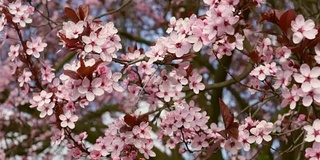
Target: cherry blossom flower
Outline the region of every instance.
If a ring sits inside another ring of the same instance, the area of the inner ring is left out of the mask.
[[[78,148],[76,147],[72,149],[71,152],[72,157],[78,159],[81,157],[82,153],[82,151]]]
[[[170,43],[168,47],[168,51],[171,53],[175,54],[177,57],[181,57],[189,52],[191,48],[191,44],[186,40],[184,35],[179,35],[175,32],[172,32],[170,35]]]
[[[95,96],[100,96],[104,94],[104,90],[101,87],[102,83],[102,79],[101,78],[97,78],[93,79],[91,83],[90,84],[90,80],[86,77],[85,77],[82,82],[82,84],[83,85],[79,86],[78,91],[80,94],[85,94],[86,97],[88,101],[93,101],[95,98]]]
[[[27,83],[31,82],[31,78],[29,78],[33,75],[32,74],[31,72],[26,70],[27,69],[24,69],[22,75],[18,78],[19,86],[21,87],[26,83]]]
[[[229,139],[225,141],[226,142],[221,144],[224,149],[228,151],[232,154],[234,155],[237,154],[238,150],[240,150],[242,147],[241,143],[238,141],[234,139]]]
[[[78,121],[78,116],[71,113],[71,112],[67,112],[64,114],[59,115],[59,119],[61,120],[61,124],[60,122],[61,127],[66,128],[64,127],[69,127],[71,129],[75,128],[75,122]]]
[[[40,114],[40,118],[44,118],[47,114],[49,116],[53,114],[53,108],[55,107],[55,103],[54,102],[50,102],[52,103],[45,104],[41,106],[37,107],[37,110],[41,112]]]
[[[249,131],[247,130],[243,130],[245,131],[240,131],[239,133],[239,137],[238,141],[242,143],[242,147],[244,151],[249,151],[250,149],[250,144],[254,143],[256,140],[255,136],[251,136]]]
[[[33,11],[33,7],[25,5],[22,5],[20,1],[16,1],[12,3],[9,3],[8,8],[9,6],[9,12],[15,16],[12,19],[13,22],[18,23],[21,27],[25,27],[26,23],[31,23],[32,21],[32,20],[29,16]]]
[[[205,148],[209,146],[209,144],[206,140],[207,136],[204,134],[199,135],[201,136],[196,136],[193,140],[191,144],[191,147],[195,150],[202,150],[200,149]]]
[[[263,65],[259,65],[258,67],[254,68],[255,69],[251,71],[250,75],[256,77],[261,81],[265,80],[266,76],[270,75],[270,71],[267,67]]]
[[[19,53],[20,45],[18,44],[14,45],[11,45],[10,48],[10,52],[9,50],[8,55],[11,60],[12,61],[16,59],[18,57]]]
[[[256,138],[256,142],[257,144],[261,144],[263,140],[264,140],[268,142],[272,140],[272,136],[271,138],[270,134],[273,130],[273,124],[270,122],[268,122],[264,120],[263,120],[259,122],[258,125],[253,128],[250,129],[250,133],[252,133]]]
[[[156,156],[155,151],[154,153],[151,149],[153,148],[153,143],[147,143],[144,147],[139,149],[139,152],[144,155],[145,158],[148,159],[150,158],[148,157],[155,157]]]
[[[69,22],[64,22],[63,25],[62,30],[63,28],[62,33],[64,33],[66,37],[66,38],[73,39],[78,38],[81,33],[83,32],[85,23],[82,21],[77,22],[76,24],[72,21],[67,21]]]
[[[123,76],[122,75],[120,72],[116,72],[112,74],[111,70],[109,69],[107,69],[106,73],[102,75],[101,74],[102,81],[103,79],[102,83],[102,87],[104,90],[105,91],[109,93],[113,92],[113,90],[116,90],[118,92],[123,92],[124,90],[124,88],[120,86],[119,81],[118,83],[119,79]]]
[[[205,89],[205,86],[202,82],[201,84],[202,76],[196,72],[194,72],[189,78],[190,83],[189,84],[189,88],[193,90],[194,92],[194,93],[198,94],[199,92],[200,91]]]
[[[115,158],[120,156],[121,152],[122,151],[125,144],[120,138],[116,138],[116,139],[112,141],[112,144],[108,146],[108,149],[111,153],[111,157]]]
[[[315,46],[315,50],[314,48],[316,55],[314,57],[315,61],[316,59],[317,64],[320,64],[320,45]]]
[[[317,102],[319,105],[320,101],[320,88],[315,88],[317,89],[311,89],[310,91],[306,92],[305,92],[301,90],[298,91],[299,96],[302,97],[302,104],[307,107],[311,105],[313,101]]]
[[[21,15],[17,15],[14,17],[13,17],[12,21],[19,24],[21,27],[25,27],[27,23],[31,23],[32,21],[32,19],[28,17],[30,16],[27,14],[23,14]]]
[[[91,32],[88,38],[88,36],[82,36],[82,39],[85,44],[86,44],[84,48],[85,52],[89,53],[93,51],[97,53],[101,53],[102,51],[101,45],[104,43],[103,39],[98,38],[96,33],[95,32]]]
[[[156,95],[160,98],[164,98],[165,101],[168,102],[172,99],[170,98],[174,96],[174,93],[171,87],[167,84],[163,84],[159,86],[159,92],[156,93]]]
[[[47,92],[44,90],[42,90],[39,95],[36,95],[33,97],[33,101],[37,102],[38,107],[40,107],[44,105],[45,104],[49,104],[51,102],[51,98],[53,94],[52,92]]]
[[[22,5],[20,1],[16,1],[12,3],[11,2],[8,6],[9,8],[9,12],[14,15],[23,15],[26,10],[27,12],[28,6],[24,5]]]
[[[301,87],[302,91],[307,92],[311,90],[313,88],[319,88],[320,86],[320,81],[318,78],[320,75],[320,67],[313,67],[310,71],[310,69],[309,65],[305,64],[302,64],[300,67],[300,73],[295,73],[293,76],[296,82],[301,83]]]
[[[291,77],[293,73],[293,72],[289,70],[290,71],[286,70],[287,71],[278,70],[276,73],[276,80],[274,84],[273,85],[274,88],[277,89],[281,86],[283,88],[284,88],[289,85],[291,81]]]
[[[111,153],[109,151],[108,148],[112,141],[107,141],[109,140],[105,138],[103,139],[94,145],[94,150],[99,151],[102,156],[105,156]]]
[[[277,49],[276,51],[277,55],[278,58],[279,56],[279,62],[282,63],[286,61],[287,61],[287,60],[291,55],[291,50],[285,46],[281,46],[283,47]]]
[[[281,107],[284,107],[288,105],[289,103],[290,109],[294,109],[296,107],[296,103],[298,102],[300,98],[298,92],[298,87],[294,84],[291,89],[291,92],[288,88],[284,88],[282,92],[282,97],[284,98],[281,103]]]
[[[40,56],[40,52],[42,52],[47,45],[47,43],[43,43],[41,38],[40,37],[34,38],[32,36],[32,41],[30,42],[31,41],[27,41],[27,44],[26,42],[28,49],[27,48],[26,52],[28,55],[32,55],[36,58],[39,58]]]
[[[312,146],[312,148],[306,148],[305,153],[305,158],[309,159],[310,160],[316,160],[320,159],[320,143],[316,142],[314,142]]]
[[[138,67],[138,70],[139,74],[144,74],[144,73],[148,75],[152,75],[155,71],[156,69],[151,67],[153,66],[144,61],[142,61]]]
[[[7,24],[7,20],[4,14],[1,14],[0,19],[0,32],[5,28],[3,27]]]
[[[301,41],[304,37],[310,40],[315,38],[316,34],[317,36],[318,31],[319,30],[315,29],[315,24],[313,20],[309,19],[306,22],[302,15],[298,15],[295,19],[295,20],[291,22],[291,28],[294,33],[293,34],[293,42],[296,44],[301,42]]]
[[[307,134],[305,138],[305,141],[310,142],[314,142],[312,141],[319,142],[320,142],[320,121],[319,119],[315,119],[312,125],[313,126],[309,125],[304,126],[304,130],[308,133]]]

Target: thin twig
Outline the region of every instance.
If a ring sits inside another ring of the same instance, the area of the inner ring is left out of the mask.
[[[108,15],[115,13],[121,10],[127,6],[128,4],[132,2],[132,0],[128,0],[127,2],[123,4],[117,9],[113,10],[101,15],[94,18],[94,20],[97,19],[101,18]]]

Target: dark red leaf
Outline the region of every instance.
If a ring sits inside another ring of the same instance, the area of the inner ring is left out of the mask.
[[[254,50],[254,51],[249,52],[248,55],[250,57],[253,62],[257,63],[261,62],[259,61],[261,60],[258,52]]]
[[[267,21],[272,22],[270,23],[278,24],[281,16],[283,12],[278,10],[271,9],[267,12],[269,13],[264,13],[263,12],[262,17],[259,21],[260,23],[266,20]]]
[[[148,116],[149,115],[145,114],[143,115],[142,115],[137,118],[136,125],[140,125],[141,122],[148,122]]]
[[[89,13],[89,9],[88,5],[80,5],[77,10],[78,12],[78,16],[79,14],[80,20],[81,20],[85,21],[87,18]]]
[[[238,139],[239,132],[238,130],[239,124],[236,122],[234,122],[234,116],[231,112],[231,111],[225,103],[220,99],[219,98],[219,103],[222,117],[224,122],[225,127],[225,131],[227,135],[227,138],[232,137],[236,139]]]
[[[290,10],[289,10],[282,14],[279,20],[279,26],[284,33],[287,33],[287,31],[290,27],[291,29],[291,21],[295,20],[296,16],[296,14],[294,10],[292,9]]]
[[[78,16],[74,10],[68,7],[66,7],[65,8],[64,7],[65,15],[71,20],[76,23],[80,20]]]
[[[124,116],[124,122],[131,127],[135,126],[136,124],[136,117],[131,116],[133,115],[127,114]]]
[[[123,126],[120,128],[120,132],[123,133],[128,132],[126,131],[131,131],[132,129],[132,128],[127,126]]]
[[[206,157],[203,159],[205,160],[209,159],[213,153],[214,153],[219,149],[221,144],[221,140],[219,141],[218,141],[214,143],[208,147],[205,153],[206,153]]]
[[[72,48],[78,46],[75,44],[79,42],[78,41],[77,39],[70,39],[66,38],[66,36],[64,34],[60,33],[58,33],[60,38],[65,42],[67,47]]]
[[[229,126],[231,126],[234,121],[234,117],[230,110],[224,102],[220,99],[219,98],[219,102],[221,114],[224,122],[225,128],[229,128]]]
[[[78,74],[77,72],[70,70],[64,70],[64,74],[70,77],[70,78],[74,79],[78,80],[76,79],[81,79],[81,78]]]
[[[192,77],[193,66],[191,63],[188,68],[186,70],[187,76],[186,74],[187,77],[186,78],[190,77],[191,75]]]
[[[197,54],[191,53],[187,54],[186,54],[179,58],[177,59],[191,59],[197,56],[195,55]]]
[[[102,60],[96,62],[93,66],[85,66],[84,60],[81,57],[80,60],[80,66],[77,70],[78,75],[80,75],[83,79],[83,77],[87,77],[88,79],[92,80],[92,75],[93,73],[97,68],[103,61],[100,61]]]
[[[228,138],[227,135],[227,134],[226,130],[222,130],[218,132],[220,135],[226,139]]]
[[[239,135],[239,129],[238,131],[239,125],[239,123],[237,122],[233,122],[231,126],[230,126],[226,129],[227,135],[236,139],[238,139]]]

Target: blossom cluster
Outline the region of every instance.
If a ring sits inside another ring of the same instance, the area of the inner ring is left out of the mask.
[[[90,158],[96,159],[107,156],[113,159],[136,159],[137,155],[142,154],[147,160],[151,157],[155,157],[157,155],[152,151],[153,145],[153,140],[151,137],[151,131],[152,133],[151,127],[148,122],[141,122],[140,124],[136,124],[132,126],[127,124],[123,119],[117,119],[116,121],[109,125],[109,128],[105,132],[103,137],[98,138],[96,142],[93,147],[93,149],[90,154]]]
[[[93,159],[109,158],[116,159],[150,159],[156,156],[154,150],[156,140],[160,140],[166,148],[173,149],[177,148],[180,155],[186,152],[193,153],[194,158],[210,157],[214,150],[222,149],[228,153],[224,155],[231,159],[243,158],[252,159],[266,146],[266,142],[288,141],[296,136],[295,132],[305,136],[301,143],[313,143],[311,147],[305,149],[305,159],[319,159],[320,151],[320,122],[317,112],[320,101],[320,37],[319,28],[314,21],[295,14],[292,10],[281,12],[273,10],[262,15],[261,22],[266,20],[281,28],[281,33],[277,33],[277,37],[259,35],[257,45],[246,41],[254,36],[246,35],[247,29],[258,26],[250,26],[251,21],[242,14],[251,8],[262,6],[263,0],[242,1],[238,0],[204,0],[200,9],[203,14],[185,14],[183,7],[177,10],[176,16],[169,19],[168,28],[163,28],[167,36],[157,36],[155,42],[150,42],[142,37],[136,37],[122,29],[118,31],[119,22],[116,14],[107,18],[108,22],[103,22],[89,14],[89,6],[81,5],[74,11],[71,6],[64,8],[65,17],[59,20],[60,11],[52,12],[48,8],[56,5],[51,1],[31,1],[11,0],[6,2],[0,1],[0,19],[1,47],[7,48],[6,54],[1,54],[0,68],[0,130],[8,128],[14,131],[6,133],[0,132],[0,140],[15,137],[0,152],[0,159],[5,159],[6,150],[11,147],[15,148],[20,141],[24,141],[26,134],[35,139],[36,144],[22,143],[30,148],[23,151],[31,155],[39,152],[45,144],[37,142],[51,140],[51,145],[67,146],[70,158],[80,158],[84,156]],[[154,9],[141,0],[137,0],[121,6],[122,8],[131,3],[153,17],[157,25],[163,27],[165,17],[152,14]],[[235,95],[230,100],[237,100],[237,104],[232,101],[224,108],[210,105],[230,94]],[[111,123],[97,122],[87,128],[88,120],[108,116],[102,120],[116,119]],[[119,35],[144,43],[149,46],[138,44],[132,46]],[[90,133],[98,130],[104,134],[95,139],[89,139]],[[223,65],[224,57],[234,61],[241,59],[238,64]],[[239,76],[235,76],[242,68],[242,63],[247,63],[249,67]],[[138,110],[145,103],[146,113],[141,115]],[[79,131],[78,125],[84,125],[88,132]],[[25,130],[13,130],[23,124],[27,126]],[[225,74],[225,80],[219,83],[220,73]],[[254,105],[249,98],[260,99]],[[184,1],[176,0],[172,4],[179,5]],[[101,2],[86,1],[94,6]],[[47,8],[47,13],[41,11],[41,7]],[[46,24],[42,24],[42,18],[46,18]],[[116,107],[110,109],[105,103]],[[130,113],[123,116],[119,112]],[[134,28],[132,32],[141,32]],[[265,114],[262,119],[258,114]],[[38,30],[32,30],[36,25]],[[213,112],[216,117],[210,117]],[[148,120],[149,115],[154,120]],[[90,140],[92,145],[87,145]],[[106,16],[114,11],[100,17]]]

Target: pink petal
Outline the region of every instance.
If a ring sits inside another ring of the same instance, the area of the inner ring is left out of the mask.
[[[100,88],[95,88],[93,91],[94,94],[98,96],[100,96],[104,94],[104,90]]]
[[[310,96],[305,96],[303,99],[303,105],[307,107],[311,105],[313,101],[312,97]]]
[[[101,86],[102,82],[102,79],[100,78],[95,78],[91,83],[93,87],[97,87]]]
[[[296,72],[293,76],[296,82],[301,83],[303,83],[304,82],[306,78],[302,75],[297,73]]]
[[[82,82],[82,86],[88,88],[90,85],[90,80],[89,79],[85,77],[83,81]]]
[[[304,82],[303,84],[302,82],[301,88],[303,92],[309,92],[312,88],[310,83],[308,82]]]
[[[300,43],[303,38],[303,35],[299,32],[295,32],[293,35],[293,42],[296,44]]]
[[[311,75],[310,74],[310,67],[306,64],[302,64],[300,67],[300,71],[302,75],[307,76]]]
[[[91,92],[87,92],[86,95],[86,99],[91,102],[92,101],[95,99],[95,95]]]

